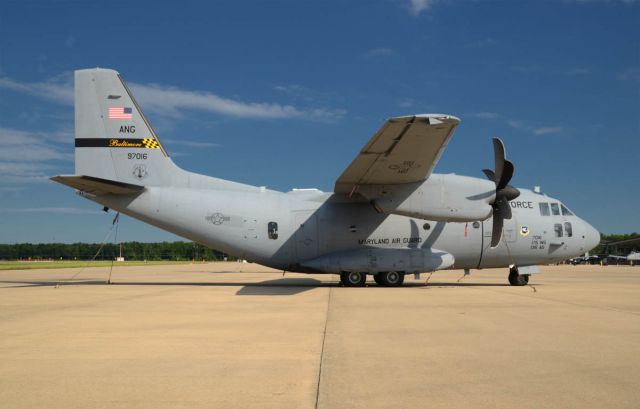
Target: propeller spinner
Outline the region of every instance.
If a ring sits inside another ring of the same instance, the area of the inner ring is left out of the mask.
[[[494,201],[492,205],[493,226],[491,242],[491,248],[496,247],[500,242],[503,230],[504,219],[511,219],[512,215],[511,208],[508,202],[516,198],[521,194],[518,189],[508,184],[512,177],[514,172],[514,165],[506,157],[504,143],[498,138],[493,137],[493,141],[495,162],[495,171],[488,169],[482,169],[489,180],[493,181],[496,185],[496,193]]]

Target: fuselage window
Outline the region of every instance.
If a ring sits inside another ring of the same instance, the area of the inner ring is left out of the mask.
[[[274,240],[278,238],[278,224],[275,222],[269,222],[268,225],[268,236],[270,239],[274,239]]]
[[[560,211],[559,206],[557,203],[551,203],[551,207],[552,213],[555,217],[555,215],[560,215]]]
[[[563,237],[563,231],[562,224],[556,224],[554,225],[555,235],[557,237]]]
[[[562,204],[561,203],[561,207],[562,215],[565,216],[573,216],[573,213]]]
[[[549,205],[548,203],[539,203],[540,212],[541,216],[550,216],[550,212]]]
[[[564,223],[565,232],[567,237],[572,237],[572,227],[571,223],[567,222]]]

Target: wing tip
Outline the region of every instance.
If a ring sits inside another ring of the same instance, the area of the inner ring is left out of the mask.
[[[462,121],[458,117],[451,115],[447,114],[429,113],[425,113],[423,114],[419,114],[402,116],[392,117],[388,119],[391,121],[400,121],[412,119],[420,119],[429,122],[433,120],[440,122],[455,122],[459,124]]]

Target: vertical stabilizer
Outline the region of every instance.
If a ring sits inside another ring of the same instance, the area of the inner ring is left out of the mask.
[[[129,89],[116,71],[108,69],[88,69],[75,71],[75,175],[82,175],[141,185],[154,186],[170,185],[172,174],[182,172],[172,162],[139,107]]]

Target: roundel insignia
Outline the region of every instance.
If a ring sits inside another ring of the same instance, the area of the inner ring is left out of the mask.
[[[523,225],[520,230],[520,234],[525,237],[529,235],[530,231],[529,227],[525,225]]]

